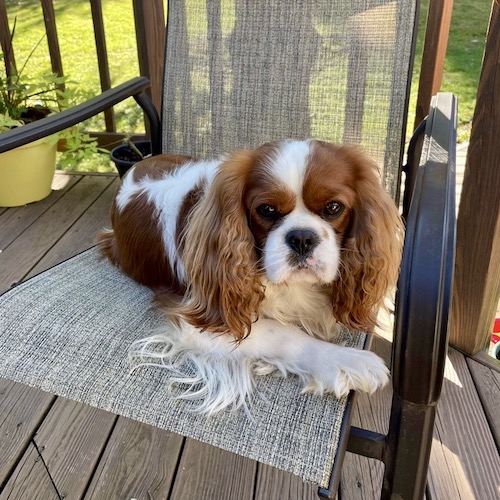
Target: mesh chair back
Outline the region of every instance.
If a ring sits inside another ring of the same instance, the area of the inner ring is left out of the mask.
[[[168,7],[165,76],[163,108],[163,151],[171,153],[190,154],[196,157],[212,157],[235,148],[254,147],[270,140],[311,137],[337,143],[360,144],[381,167],[386,187],[395,197],[398,189],[411,60],[416,4],[414,0],[385,1],[381,0],[222,0],[198,1],[170,0]]]

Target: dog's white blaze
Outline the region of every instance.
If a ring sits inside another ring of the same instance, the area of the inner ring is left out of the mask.
[[[298,200],[302,200],[302,194],[306,170],[310,153],[310,146],[309,141],[294,141],[286,141],[280,148],[272,160],[273,165],[272,168],[273,177],[278,179],[289,189],[294,192]]]

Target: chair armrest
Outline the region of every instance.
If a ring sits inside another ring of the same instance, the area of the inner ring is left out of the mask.
[[[150,129],[153,155],[161,152],[160,126],[158,114],[151,101],[144,91],[149,87],[150,83],[146,77],[136,77],[83,103],[47,117],[0,134],[0,153],[4,152],[58,132],[83,121],[113,106],[129,97],[133,96],[145,112],[150,123]]]
[[[392,366],[394,391],[404,400],[415,404],[430,405],[438,400],[442,384],[448,337],[448,319],[451,298],[455,249],[456,217],[455,209],[456,99],[452,94],[441,93],[433,98],[426,126],[422,153],[409,210],[400,276],[396,301],[395,330]]]

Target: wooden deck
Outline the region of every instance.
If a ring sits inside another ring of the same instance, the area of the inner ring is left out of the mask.
[[[200,498],[204,500],[241,499],[265,500],[278,498],[296,500],[316,498],[316,487],[302,483],[299,479],[254,462],[173,434],[11,382],[0,378],[0,499],[74,499],[78,498],[144,500]],[[476,499],[490,500],[500,498],[500,461],[498,451],[500,440],[500,373],[451,349],[442,398],[439,404],[426,498],[435,500]],[[108,223],[108,210],[118,181],[114,176],[57,173],[52,195],[43,201],[24,207],[0,210],[0,293],[28,277],[93,245],[96,232]],[[342,488],[344,500],[369,500],[379,496],[382,468],[378,462],[348,454],[344,469]],[[388,388],[369,398],[360,396],[354,423],[382,432],[386,431],[391,394]],[[388,360],[391,342],[378,336],[375,340],[375,349]]]

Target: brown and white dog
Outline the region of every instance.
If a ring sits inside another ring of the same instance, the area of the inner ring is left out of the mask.
[[[256,376],[276,370],[297,375],[305,392],[320,394],[331,392],[340,398],[353,389],[371,392],[388,381],[388,372],[381,359],[372,353],[329,343],[338,333],[337,322],[354,329],[373,331],[377,310],[397,279],[402,241],[402,224],[394,202],[381,187],[377,167],[357,150],[314,140],[290,140],[266,144],[255,150],[238,151],[212,161],[196,161],[184,156],[161,155],[140,162],[124,177],[112,210],[112,230],[104,230],[99,237],[102,252],[127,275],[156,290],[172,326],[132,345],[131,354],[146,364],[156,363],[172,370],[172,381],[187,385],[184,398],[202,400],[198,410],[211,413],[229,406],[247,406]],[[186,362],[197,372],[182,373]]]

